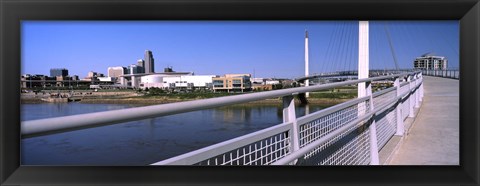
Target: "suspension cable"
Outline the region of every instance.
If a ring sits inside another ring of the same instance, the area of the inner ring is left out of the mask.
[[[390,48],[394,62],[396,70],[399,70],[397,59],[395,53],[393,46],[392,41],[388,27],[387,23],[385,23],[384,26],[385,31],[387,36]]]

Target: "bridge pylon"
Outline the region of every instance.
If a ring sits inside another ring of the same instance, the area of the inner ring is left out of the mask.
[[[308,39],[308,32],[309,31],[305,30],[305,77],[308,77],[309,75],[309,56]],[[309,81],[307,78],[304,83],[305,83],[305,87],[308,87],[309,85]],[[305,95],[306,98],[310,97],[309,96],[309,92],[306,92]]]

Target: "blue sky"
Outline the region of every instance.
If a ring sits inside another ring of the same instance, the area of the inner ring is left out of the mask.
[[[222,75],[228,73],[248,73],[260,77],[294,78],[304,75],[304,34],[306,28],[309,32],[310,74],[340,70],[356,70],[358,57],[358,21],[22,21],[22,74],[42,74],[49,75],[49,68],[67,68],[70,75],[78,75],[84,77],[91,71],[107,74],[107,68],[113,66],[127,66],[144,57],[145,49],[153,51],[156,73],[168,66],[173,66],[174,71],[186,71],[201,75]],[[414,58],[430,51],[448,58],[449,68],[459,68],[459,21],[370,21],[370,69],[391,69],[395,67],[386,32],[388,30],[400,68],[412,68]]]

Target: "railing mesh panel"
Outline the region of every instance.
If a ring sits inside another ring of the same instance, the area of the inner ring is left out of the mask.
[[[306,154],[303,158],[298,160],[297,165],[368,165],[370,161],[370,145],[369,141],[370,139],[368,126],[363,123],[359,123],[361,124],[352,127],[340,135],[337,136],[331,140],[310,152]]]
[[[434,76],[440,77],[457,78],[458,80],[459,75],[459,71],[457,70],[423,70],[422,73],[423,75]]]
[[[289,154],[290,153],[291,145],[290,143],[291,135],[289,135],[289,131],[285,131],[278,134],[236,149],[205,160],[193,165],[268,165]]]
[[[301,148],[318,139],[339,128],[358,118],[359,113],[367,113],[370,109],[370,101],[369,100],[350,106],[336,112],[327,115],[304,124],[300,124],[299,127],[300,149]]]
[[[377,142],[379,150],[383,148],[384,146],[396,132],[396,111],[395,106],[393,106],[376,116],[377,117],[376,124],[377,138]]]
[[[401,95],[409,91],[409,83],[402,83],[401,87],[400,88],[400,95]]]
[[[368,164],[369,160],[369,150],[368,137],[368,129],[358,128],[359,125],[352,127],[349,130],[334,138],[305,155],[303,159],[296,164],[301,164],[305,163],[309,165],[315,164],[320,165],[347,165]],[[370,101],[367,100],[322,117],[307,123],[299,126],[300,148],[301,148],[316,140],[341,127],[358,118],[359,113],[367,113],[370,109]]]
[[[377,96],[373,98],[373,104],[375,108],[377,108],[390,103],[392,100],[396,98],[396,90],[394,89],[388,92]]]

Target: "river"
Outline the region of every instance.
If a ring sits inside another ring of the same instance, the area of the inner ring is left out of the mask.
[[[235,106],[222,107],[148,119],[62,133],[22,139],[21,146],[21,165],[136,165],[143,166],[227,140],[256,131],[267,128],[282,122],[282,107],[274,105],[233,105]],[[21,104],[21,121],[111,110],[135,107],[143,105],[111,104],[88,104],[74,102],[76,103],[59,103]],[[296,106],[297,117],[304,115],[306,106]],[[321,105],[309,105],[309,111],[313,112],[326,107]]]

